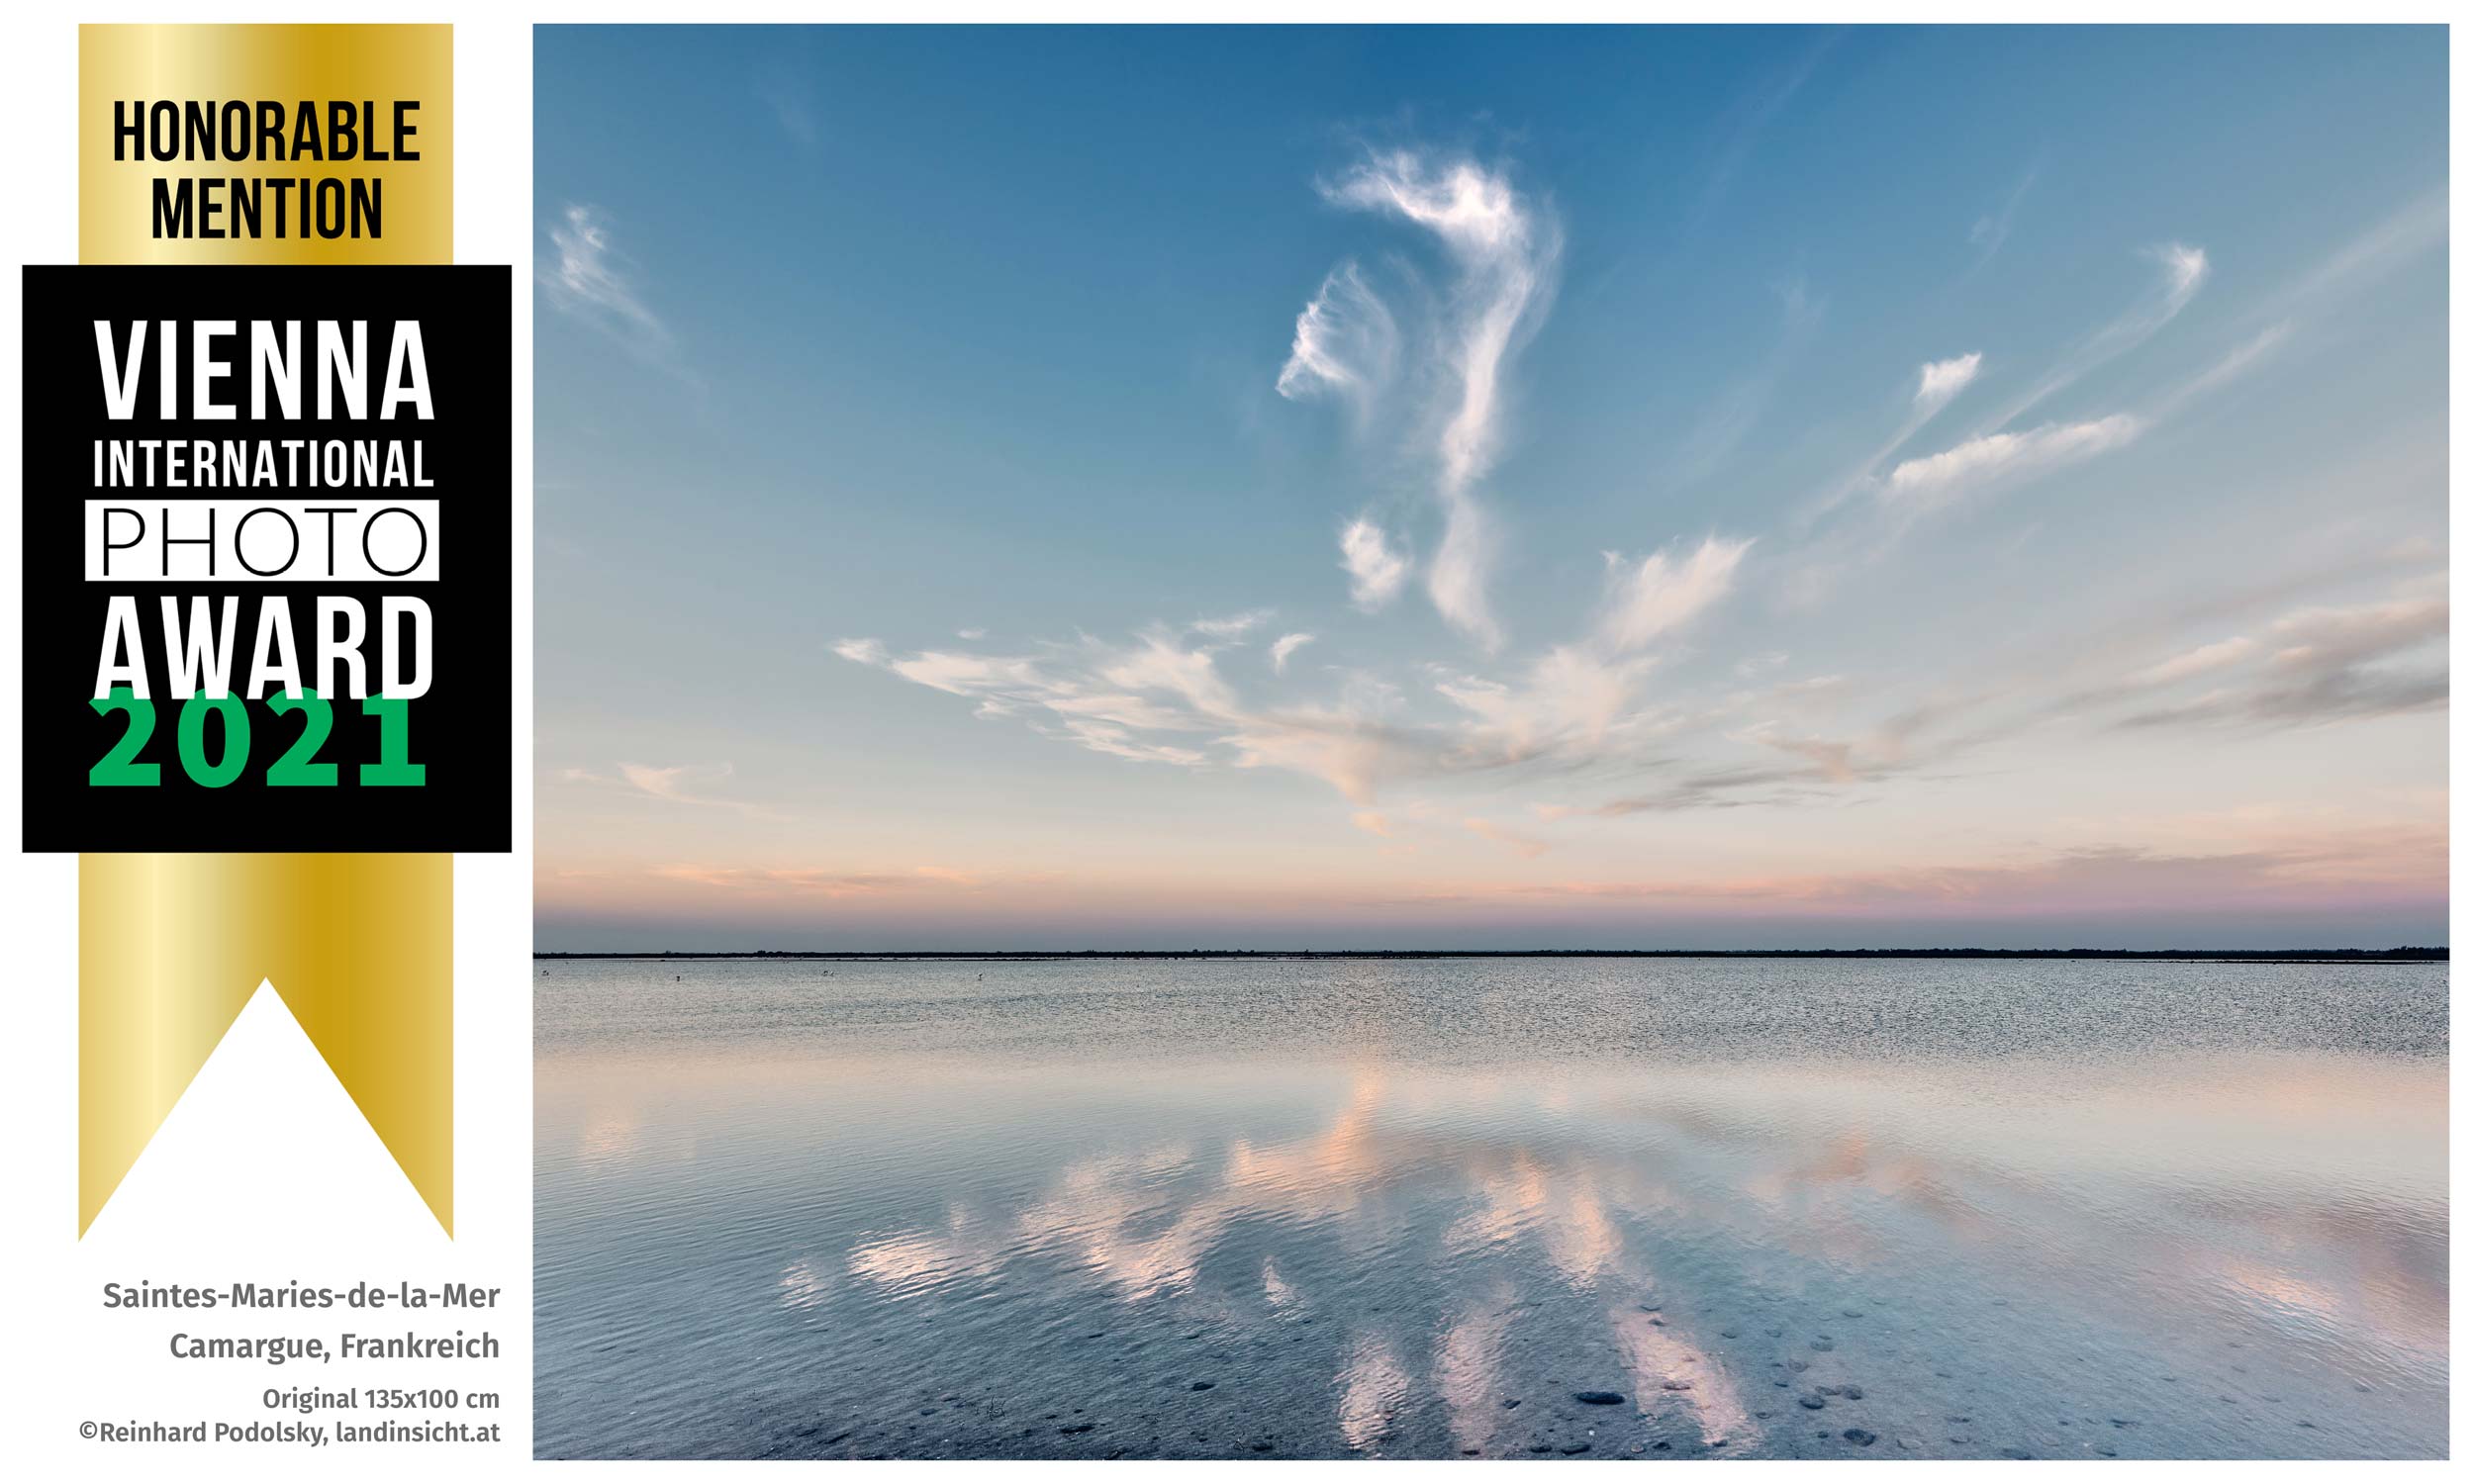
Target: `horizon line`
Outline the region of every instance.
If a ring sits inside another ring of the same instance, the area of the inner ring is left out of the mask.
[[[1209,949],[835,950],[811,949],[667,950],[533,950],[534,960],[720,960],[775,959],[854,961],[1046,961],[1070,959],[1276,959],[1285,960],[1552,958],[1858,958],[2085,959],[2246,962],[2448,962],[2448,946],[2409,946],[2381,949],[2340,948],[2148,949],[2119,948],[1924,948],[1461,949],[1439,948],[1277,949]]]

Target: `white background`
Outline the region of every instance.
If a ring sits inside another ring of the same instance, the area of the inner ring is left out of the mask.
[[[308,1047],[269,996],[260,996],[82,1244],[75,1233],[76,887],[72,857],[0,855],[0,910],[8,927],[11,1015],[0,1035],[0,1471],[21,1478],[333,1475],[501,1477],[536,1469],[603,1474],[615,1465],[528,1463],[530,1285],[530,497],[531,186],[530,21],[1010,19],[1445,20],[1976,20],[1988,10],[1939,1],[1890,7],[1412,3],[1099,4],[818,4],[444,3],[413,8],[331,5],[61,5],[37,2],[10,12],[0,106],[9,168],[0,228],[21,263],[75,261],[76,21],[423,21],[455,23],[456,261],[516,264],[515,353],[516,852],[456,859],[457,1238],[443,1238],[334,1090],[297,1072]],[[351,1281],[361,1276],[501,1284],[508,1302],[487,1324],[506,1342],[509,1360],[466,1380],[504,1393],[510,1443],[500,1450],[144,1449],[80,1443],[79,1420],[147,1415],[153,1396],[220,1397],[311,1379],[258,1366],[180,1367],[144,1354],[161,1315],[105,1315],[97,1301],[104,1280]],[[9,508],[0,513],[0,568],[11,590],[0,616],[0,836],[13,844],[19,828],[20,284],[13,273],[0,288],[0,451]],[[2449,20],[2443,5],[2314,10],[2290,4],[2108,4],[2016,6],[2011,13],[2053,21]],[[2334,1466],[2082,1462],[2045,1467],[2224,1478],[2336,1474]],[[1122,1464],[1146,1478],[1213,1470],[1362,1473],[1373,1464]],[[906,1467],[1013,1478],[1083,1475],[1081,1464],[911,1464]],[[1993,1464],[1877,1464],[1955,1477]],[[2435,1477],[2445,1464],[2402,1464],[2388,1473]],[[1507,1462],[1389,1466],[1518,1468]]]

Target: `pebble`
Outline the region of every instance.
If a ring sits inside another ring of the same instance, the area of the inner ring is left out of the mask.
[[[1799,1405],[1810,1410],[1819,1410],[1826,1405],[1825,1399],[1817,1394],[1807,1394],[1798,1398]]]
[[[1877,1435],[1859,1428],[1850,1428],[1841,1435],[1846,1439],[1859,1446],[1869,1446],[1877,1440]]]
[[[1667,1379],[1662,1383],[1662,1389],[1674,1392],[1691,1391],[1693,1383],[1688,1380],[1678,1379]],[[2303,1426],[2311,1426],[2306,1422]]]
[[[1198,1380],[1191,1383],[1189,1389],[1195,1392],[1206,1391],[1214,1388],[1215,1383],[1208,1380]]]
[[[1084,1423],[1064,1426],[1059,1429],[1060,1435],[1073,1435],[1086,1434],[1094,1430],[1095,1425],[1091,1423]]]
[[[2031,1459],[2033,1455],[2026,1450],[2014,1447],[2006,1447],[1999,1450],[2001,1457],[2017,1460],[2024,1460]]]
[[[1590,1451],[1591,1443],[1584,1441],[1579,1441],[1564,1445],[1559,1451],[1567,1455],[1574,1455]]]
[[[1620,1405],[1626,1400],[1622,1393],[1611,1391],[1581,1391],[1573,1393],[1574,1400],[1580,1403],[1590,1405]]]

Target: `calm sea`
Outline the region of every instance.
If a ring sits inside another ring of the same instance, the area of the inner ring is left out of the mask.
[[[2360,1457],[2443,1455],[2447,1446],[2446,968],[2440,966],[1712,961],[1449,961],[1373,963],[551,964],[536,979],[536,1451],[545,1456],[1711,1456]]]

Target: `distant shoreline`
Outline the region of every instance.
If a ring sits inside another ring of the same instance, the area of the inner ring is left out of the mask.
[[[2111,962],[2169,962],[2352,964],[2448,963],[2448,948],[2404,947],[2382,950],[2317,949],[2245,950],[2007,949],[1788,949],[1268,950],[881,951],[534,952],[535,961],[1066,962],[1090,960],[1168,961],[1350,961],[1482,959],[1678,959],[2075,960]]]

